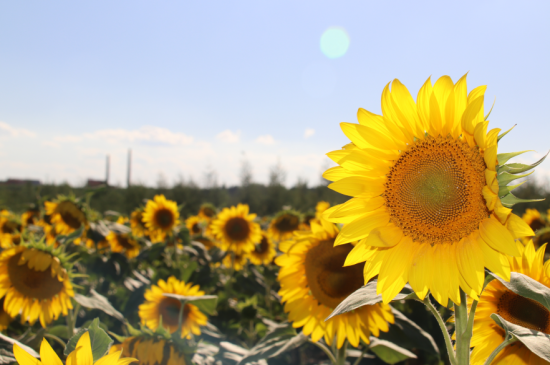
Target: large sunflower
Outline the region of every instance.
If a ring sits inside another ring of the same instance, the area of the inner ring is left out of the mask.
[[[268,233],[275,241],[280,242],[284,241],[292,237],[295,231],[297,231],[300,227],[300,217],[298,213],[293,211],[283,211],[278,214],[271,222],[268,228]]]
[[[113,345],[110,349],[109,353],[122,351],[122,356],[132,356],[138,358],[138,365],[157,365],[161,364],[172,365],[185,365],[186,361],[184,353],[179,350],[172,341],[159,338],[150,338],[143,336],[134,336],[127,338],[120,344]]]
[[[510,291],[497,280],[493,280],[487,286],[481,295],[475,314],[472,340],[470,345],[474,348],[471,355],[471,365],[484,364],[489,355],[505,340],[505,331],[490,318],[491,314],[496,313],[509,322],[537,331],[550,334],[550,311],[540,304],[532,300],[518,295]],[[517,246],[522,255],[518,258],[506,258],[512,271],[521,273],[537,281],[550,288],[550,277],[547,272],[550,267],[550,260],[543,264],[544,246],[535,251],[533,243],[529,242],[525,247],[518,242]],[[520,342],[516,342],[504,348],[494,360],[494,364],[504,363],[523,364],[528,365],[549,364],[534,354]],[[468,299],[470,306],[473,299]]]
[[[324,337],[326,344],[332,344],[335,336],[337,337],[337,347],[341,349],[346,337],[352,346],[358,347],[360,339],[368,343],[370,334],[378,336],[380,331],[389,331],[388,322],[393,323],[394,319],[390,306],[382,303],[361,307],[353,311],[325,320],[336,306],[356,290],[363,286],[362,265],[357,264],[352,266],[343,267],[346,257],[354,247],[351,243],[332,247],[339,228],[327,221],[311,220],[312,232],[300,232],[291,240],[285,242],[279,247],[284,254],[276,258],[275,262],[281,267],[278,276],[281,287],[279,293],[285,303],[284,309],[295,328],[303,326],[303,334],[311,336],[312,341],[317,341]]]
[[[130,224],[132,231],[132,235],[135,237],[139,238],[145,236],[147,233],[147,229],[144,223],[143,222],[143,208],[136,208],[131,214],[130,220]]]
[[[62,198],[56,202],[52,202],[46,201],[45,203],[46,214],[50,216],[50,221],[52,225],[54,225],[58,234],[66,235],[71,233],[80,228],[82,225],[87,226],[88,224],[85,213],[83,211],[76,203],[69,199]]]
[[[22,226],[13,214],[7,211],[3,210],[0,214],[0,246],[3,248],[8,248],[19,244],[21,240],[21,236]]]
[[[255,265],[267,265],[271,263],[276,254],[275,246],[268,235],[264,232],[262,232],[262,237],[260,242],[255,245],[255,250],[251,251],[248,257],[251,262]]]
[[[105,238],[111,248],[111,251],[119,253],[122,252],[129,258],[133,258],[139,255],[140,251],[140,246],[138,242],[132,238],[129,234],[125,233],[120,233],[110,232]],[[98,243],[98,248],[103,248],[103,245],[101,241],[99,245]]]
[[[127,365],[138,360],[134,358],[120,358],[122,350],[111,349],[109,354],[98,359],[93,359],[90,336],[89,332],[85,332],[79,339],[76,345],[76,349],[69,354],[66,361],[67,365],[86,365],[90,364],[99,365]],[[16,344],[13,345],[13,353],[19,365],[39,365],[43,364],[52,365],[63,365],[61,360],[45,338],[43,338],[40,349],[40,355],[42,362],[32,356]]]
[[[416,104],[405,86],[396,80],[386,86],[382,95],[382,117],[360,108],[358,114],[359,124],[341,123],[342,131],[353,141],[342,149],[327,155],[340,165],[325,171],[324,177],[335,182],[329,185],[332,190],[354,197],[347,202],[331,208],[324,213],[328,220],[345,224],[335,242],[336,246],[356,241],[360,241],[346,259],[346,266],[366,261],[364,272],[365,282],[378,275],[378,291],[386,304],[409,282],[418,296],[423,299],[429,290],[440,304],[447,305],[449,297],[454,303],[460,303],[459,287],[476,299],[482,289],[485,267],[505,278],[509,278],[509,267],[504,264],[506,255],[520,255],[513,239],[535,234],[521,218],[510,212],[515,199],[505,182],[499,189],[499,179],[510,177],[514,172],[497,175],[497,145],[499,129],[488,131],[483,109],[485,86],[477,87],[467,95],[466,75],[455,84],[448,76],[442,76],[433,86],[429,78],[420,90]]]
[[[12,318],[20,314],[22,322],[28,321],[32,326],[38,319],[43,327],[58,318],[60,314],[67,315],[68,309],[72,309],[71,299],[74,295],[73,287],[69,277],[70,266],[66,263],[64,258],[53,251],[49,252],[32,247],[19,246],[11,248],[0,253],[0,298],[4,298],[4,309]]]
[[[205,295],[198,285],[192,286],[192,283],[186,283],[178,280],[172,276],[167,281],[159,280],[156,285],[152,285],[151,289],[147,289],[144,295],[147,302],[139,306],[139,315],[141,322],[155,331],[159,325],[160,318],[162,317],[162,324],[172,333],[177,331],[179,323],[179,316],[181,309],[181,302],[176,299],[164,296],[165,293],[174,294],[185,296],[200,296]],[[195,335],[201,335],[200,326],[206,325],[207,321],[207,317],[193,304],[186,303],[183,309],[183,315],[181,337],[191,338],[191,333]]]
[[[156,195],[153,200],[149,200],[146,205],[142,219],[149,232],[152,242],[163,242],[167,235],[172,235],[174,228],[180,223],[179,218],[179,211],[176,202],[167,200],[164,195]]]
[[[238,254],[251,252],[254,248],[256,243],[260,242],[261,238],[261,228],[254,220],[257,214],[249,214],[249,206],[245,204],[239,204],[235,207],[225,208],[220,212],[215,220],[211,223],[210,227],[212,234],[220,243],[222,249],[226,251],[232,251]]]

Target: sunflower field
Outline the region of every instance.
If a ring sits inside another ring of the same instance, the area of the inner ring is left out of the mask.
[[[125,214],[111,209],[92,209],[94,199],[102,193],[37,196],[31,209],[20,211],[6,207],[0,213],[0,364],[140,364],[144,365],[221,364],[452,364],[548,364],[550,360],[550,264],[547,244],[550,240],[549,212],[528,208],[522,216],[512,213],[513,205],[531,201],[514,196],[512,182],[528,175],[543,159],[531,165],[508,162],[522,153],[497,153],[498,141],[510,131],[488,130],[488,114],[483,107],[485,86],[466,92],[466,75],[455,83],[446,75],[432,84],[429,78],[419,92],[416,103],[404,85],[395,80],[382,91],[382,116],[359,108],[357,124],[340,124],[351,143],[327,155],[338,165],[323,173],[331,189],[347,197],[336,204],[317,199],[308,211],[286,206],[274,214],[257,215],[245,201],[216,206],[206,201],[190,213],[185,201],[174,201],[161,193],[146,199]]]

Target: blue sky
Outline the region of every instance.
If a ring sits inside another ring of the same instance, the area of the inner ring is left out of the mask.
[[[427,78],[449,74],[455,81],[467,71],[469,88],[487,84],[486,109],[496,100],[490,126],[506,129],[517,123],[515,130],[499,146],[500,151],[537,150],[523,159],[530,162],[550,148],[549,86],[550,26],[548,19],[550,4],[546,1],[519,2],[503,1],[420,2],[402,1],[231,1],[205,2],[120,0],[112,1],[1,2],[0,7],[0,179],[14,177],[80,184],[87,178],[103,178],[105,154],[112,155],[111,183],[125,183],[126,150],[132,148],[134,155],[133,179],[153,186],[161,173],[171,183],[182,177],[201,183],[206,169],[216,169],[220,183],[237,184],[242,156],[251,162],[255,181],[266,182],[269,168],[279,161],[287,173],[287,186],[302,178],[315,185],[328,161],[324,154],[347,143],[339,128],[339,122],[355,122],[359,106],[380,114],[380,95],[385,84],[398,77],[414,95]],[[320,50],[320,37],[330,26],[345,29],[351,41],[346,55],[330,60]],[[545,163],[537,174],[542,178],[550,174],[550,164]]]

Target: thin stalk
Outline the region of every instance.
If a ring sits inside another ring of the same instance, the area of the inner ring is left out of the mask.
[[[460,297],[461,301],[460,305],[454,304],[455,312],[455,324],[456,346],[456,355],[457,365],[469,365],[470,351],[470,342],[471,336],[468,335],[467,329],[468,323],[467,302],[466,295],[462,289],[460,289]]]
[[[343,346],[339,349],[337,349],[336,356],[337,365],[345,365],[346,359],[346,353],[348,345],[348,343],[347,338],[344,342]]]
[[[495,349],[487,359],[485,363],[485,365],[489,365],[494,359],[502,349],[503,349],[507,346],[517,341],[517,338],[507,335],[506,339]]]
[[[329,358],[329,359],[333,365],[337,365],[336,359],[330,349],[326,346],[319,342],[314,342],[310,339],[308,339],[308,343],[309,342],[321,349]]]
[[[184,309],[186,304],[185,302],[181,302],[180,301],[181,305],[178,318],[178,333],[181,333],[183,322],[183,317]]]
[[[439,313],[433,305],[430,300],[427,294],[423,301],[423,302],[429,309],[436,319],[439,325],[443,335],[445,342],[446,347],[451,365],[457,365],[457,361],[455,355],[454,349],[448,332],[446,326]]]
[[[46,333],[45,332],[44,337],[45,337],[53,340],[60,344],[63,348],[63,350],[66,346],[66,343],[60,338],[59,337],[52,334]]]
[[[361,361],[362,360],[364,355],[365,355],[369,348],[369,346],[364,346],[364,347],[360,355],[356,361],[355,361],[353,365],[359,365]]]

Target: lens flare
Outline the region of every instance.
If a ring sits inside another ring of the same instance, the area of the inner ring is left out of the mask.
[[[320,46],[321,50],[325,56],[332,59],[341,57],[345,55],[349,47],[350,43],[350,39],[345,29],[338,27],[329,27],[322,35],[320,41]]]

